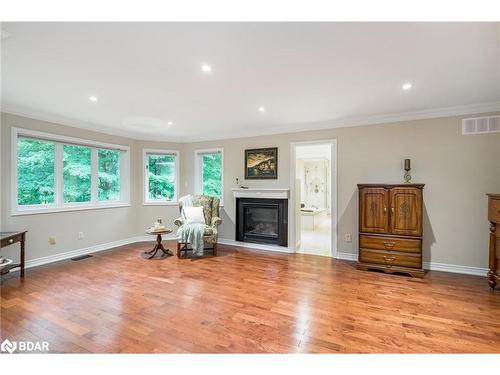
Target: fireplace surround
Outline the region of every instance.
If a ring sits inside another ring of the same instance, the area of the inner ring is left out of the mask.
[[[288,240],[288,199],[254,198],[236,198],[236,240],[238,241],[282,246],[286,247]]]

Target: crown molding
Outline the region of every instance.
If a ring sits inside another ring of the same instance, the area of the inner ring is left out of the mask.
[[[311,131],[360,126],[377,125],[409,121],[448,117],[479,114],[500,111],[500,101],[495,102],[481,103],[459,106],[438,108],[426,110],[399,113],[384,115],[377,115],[352,117],[308,123],[292,124],[275,127],[270,127],[251,129],[250,125],[247,129],[239,131],[232,130],[230,134],[221,136],[211,135],[203,135],[192,137],[185,137],[181,138],[181,143],[187,143],[251,137],[266,135],[273,135]]]
[[[500,111],[500,101],[473,104],[391,114],[353,117],[313,122],[281,125],[282,126],[260,127],[256,128],[249,126],[240,131],[236,130],[222,134],[203,134],[198,136],[178,137],[167,137],[160,135],[145,135],[135,132],[105,128],[101,125],[39,111],[11,105],[4,106],[2,112],[81,129],[142,141],[156,141],[180,143],[189,143],[251,137],[266,135],[273,135],[349,127],[376,125],[427,119],[488,113]]]
[[[67,117],[36,110],[29,109],[18,106],[2,103],[1,112],[9,114],[61,125],[67,126],[73,128],[81,129],[124,138],[140,141],[156,141],[178,143],[182,143],[181,138],[179,137],[167,137],[160,135],[154,135],[146,136],[142,134],[126,130],[121,130],[104,127],[101,125]]]

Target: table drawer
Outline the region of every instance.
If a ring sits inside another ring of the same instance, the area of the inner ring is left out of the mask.
[[[366,248],[371,249],[393,251],[397,251],[411,253],[421,253],[421,240],[415,239],[403,239],[390,237],[376,236],[372,236],[360,235],[360,248]]]
[[[4,247],[13,244],[17,242],[20,242],[22,238],[22,234],[18,234],[10,238],[6,238],[1,240],[1,247]]]
[[[488,220],[492,222],[499,223],[500,223],[500,199],[494,199],[490,197],[489,199]]]
[[[412,254],[396,252],[392,251],[372,250],[366,249],[360,249],[359,261],[365,263],[379,264],[389,266],[394,266],[414,268],[421,268],[421,256]]]

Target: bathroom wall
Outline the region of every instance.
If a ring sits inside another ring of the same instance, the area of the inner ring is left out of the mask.
[[[301,181],[301,203],[304,203],[306,208],[328,209],[330,204],[329,193],[329,160],[313,160],[304,159],[299,160],[301,165],[299,174]]]

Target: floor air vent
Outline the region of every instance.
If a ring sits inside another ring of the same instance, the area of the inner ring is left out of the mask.
[[[94,256],[90,255],[86,254],[88,255],[76,256],[78,257],[69,258],[73,261],[77,261],[85,259],[92,257]]]
[[[483,117],[463,119],[462,122],[462,135],[482,134],[491,133],[496,133],[500,132],[500,116],[490,116],[488,117]]]

